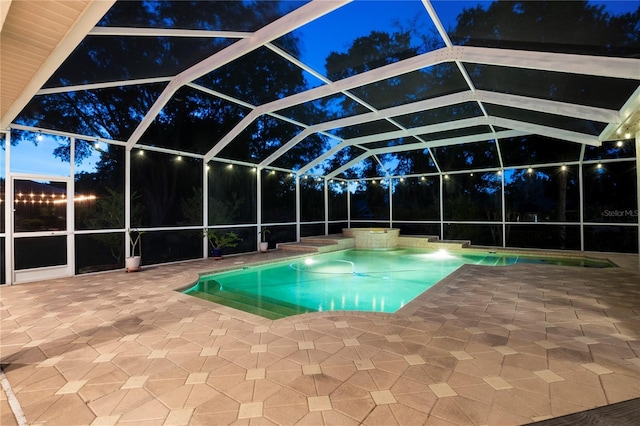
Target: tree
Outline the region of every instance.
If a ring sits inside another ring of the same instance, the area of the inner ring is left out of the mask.
[[[174,75],[232,43],[233,39],[216,38],[126,37],[88,37],[44,86],[50,87],[107,81]],[[165,87],[165,83],[148,84],[63,93],[35,97],[16,120],[21,124],[46,127],[115,140],[126,141]],[[227,29],[252,31],[276,19],[294,5],[284,2],[160,2],[145,1],[141,2],[118,2],[104,18],[98,26],[121,26],[185,28],[193,27],[212,30]],[[245,116],[249,109],[190,87],[182,87],[161,111],[138,142],[143,145],[156,146],[200,154],[206,153]],[[197,79],[196,84],[209,87],[255,105],[274,99],[298,92],[306,84],[301,69],[276,55],[265,47]],[[144,164],[136,157],[133,169],[133,180],[145,209],[144,225],[173,225],[185,220],[179,207],[180,201],[191,196],[192,178],[184,179],[186,168],[173,167],[173,156],[146,155]],[[250,161],[259,161],[296,134],[300,130],[283,121],[264,116],[225,152],[230,157],[248,155]],[[298,150],[300,163],[310,159],[324,147],[313,140],[301,144]],[[92,141],[76,141],[75,162],[82,162],[93,150]],[[277,40],[279,46],[294,54],[298,52],[297,39],[288,35]],[[120,164],[103,162],[95,173],[96,177],[113,167],[124,167]],[[35,140],[35,134],[24,133],[12,141]],[[54,155],[66,157],[64,142]],[[84,176],[84,181],[89,183],[90,177]]]

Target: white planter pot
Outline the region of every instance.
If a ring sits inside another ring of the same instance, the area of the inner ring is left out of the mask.
[[[134,257],[129,257],[125,259],[125,264],[127,273],[128,272],[133,272],[138,271],[140,270],[141,256],[132,256]]]
[[[268,242],[260,242],[260,252],[267,252],[268,248]]]

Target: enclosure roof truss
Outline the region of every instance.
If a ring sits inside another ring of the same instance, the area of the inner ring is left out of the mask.
[[[247,114],[228,132],[202,153],[191,153],[206,160],[225,158],[221,154],[233,141],[261,117],[266,115],[297,126],[301,131],[254,164],[259,168],[273,167],[277,160],[310,136],[319,135],[333,140],[333,145],[315,158],[298,168],[298,173],[307,173],[346,147],[357,146],[363,151],[338,168],[327,173],[327,177],[336,177],[366,157],[412,150],[490,141],[531,134],[588,145],[598,146],[604,141],[616,138],[621,128],[636,132],[640,106],[640,88],[636,89],[619,110],[476,87],[474,74],[468,72],[468,64],[515,70],[531,70],[565,75],[588,76],[638,82],[640,78],[640,60],[636,57],[618,57],[459,45],[452,42],[432,2],[425,0],[420,1],[445,46],[335,81],[327,78],[318,70],[278,46],[276,40],[330,14],[352,2],[347,0],[325,1],[313,0],[254,31],[208,30],[178,28],[90,27],[86,22],[95,22],[97,13],[104,14],[109,8],[86,6],[84,19],[79,18],[67,42],[78,45],[81,41],[78,30],[90,38],[111,37],[206,39],[222,39],[233,40],[227,46],[181,71],[174,74],[41,88],[46,79],[56,71],[57,65],[50,65],[39,71],[30,84],[39,84],[39,90],[26,91],[7,109],[2,110],[2,122],[4,126],[18,115],[18,107],[26,105],[31,97],[151,84],[165,84],[163,89],[125,142],[128,149],[140,146],[141,138],[179,89],[187,87],[205,95],[222,99],[247,110]],[[258,49],[267,49],[320,81],[318,86],[274,100],[255,105],[230,94],[196,83],[198,79]],[[378,108],[353,92],[359,88],[418,71],[424,71],[447,64],[451,66],[465,84],[466,88],[385,108]],[[366,112],[312,124],[282,115],[281,111],[334,95],[340,95],[356,103]],[[450,117],[448,121],[409,128],[402,125],[398,117],[431,111],[464,103],[474,103],[481,112],[478,116],[469,118]],[[505,117],[491,113],[495,107],[599,123],[603,126],[597,132],[587,133],[569,127],[565,128],[524,118]],[[340,136],[335,130],[379,121],[386,122],[389,128],[373,134],[350,138]],[[470,135],[423,138],[434,133],[476,128],[482,129]],[[383,147],[368,148],[367,144],[405,138],[409,142]],[[61,55],[69,55],[72,51],[67,44],[57,55],[59,65]],[[3,76],[9,72],[8,65],[2,64]],[[13,19],[11,8],[7,16],[7,23]],[[19,6],[12,6],[17,14]]]

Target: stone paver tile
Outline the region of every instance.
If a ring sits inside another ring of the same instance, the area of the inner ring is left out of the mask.
[[[434,394],[439,398],[450,397],[458,395],[456,391],[447,383],[439,383],[435,384],[432,384],[428,386]]]
[[[404,358],[409,365],[416,365],[425,364],[426,362],[420,355],[414,354],[410,354],[412,355],[405,355]]]
[[[363,359],[365,360],[355,360],[354,363],[357,369],[360,370],[368,370],[375,369],[376,367],[371,360],[367,359]]]
[[[557,348],[561,347],[552,341],[547,340],[543,340],[541,341],[537,341],[534,343],[546,349],[549,349]]]
[[[517,354],[518,352],[512,348],[507,346],[495,346],[493,349],[504,355],[508,355]]]
[[[165,420],[163,425],[168,426],[178,426],[189,425],[194,410],[191,408],[187,409],[183,409],[175,410],[170,411]]]
[[[208,348],[203,348],[201,352],[200,351],[200,356],[205,357],[214,356],[218,355],[219,349],[218,347],[206,347]]]
[[[67,383],[57,391],[55,393],[56,395],[69,394],[73,394],[78,393],[78,392],[87,382],[87,380],[81,380],[77,381],[71,381]]]
[[[496,390],[510,389],[514,387],[508,382],[501,377],[497,376],[492,376],[494,377],[484,377],[483,380],[493,388]]]
[[[638,340],[636,337],[631,336],[624,334],[618,333],[614,333],[610,335],[610,336],[626,342],[630,342]]]
[[[307,397],[309,411],[313,412],[314,411],[323,411],[330,410],[334,407],[332,407],[330,399],[328,395],[324,395],[320,396],[311,396]]]
[[[147,358],[150,359],[159,359],[166,358],[166,357],[169,352],[169,350],[153,350],[148,356]]]
[[[251,345],[250,353],[263,353],[268,351],[268,345],[266,344],[258,344],[256,345]]]
[[[542,370],[540,371],[534,371],[534,374],[540,378],[548,383],[556,382],[565,380],[564,378],[550,370]]]
[[[132,376],[128,378],[128,380],[122,385],[121,389],[127,389],[142,388],[147,380],[149,379],[149,376]]]
[[[185,382],[186,385],[201,384],[202,384],[206,383],[209,376],[209,372],[198,372],[196,373],[190,373]]]
[[[574,338],[574,340],[588,345],[594,344],[598,344],[600,342],[589,337],[581,336],[579,337]]]
[[[322,370],[320,364],[308,364],[302,366],[302,371],[304,375],[311,375],[322,374]]]
[[[451,355],[455,357],[458,360],[467,360],[474,359],[474,357],[465,351],[451,351]]]
[[[316,348],[313,341],[304,341],[302,342],[298,342],[298,348],[301,350],[308,350]]]
[[[126,335],[122,337],[119,341],[122,342],[132,341],[136,340],[139,336],[139,334],[129,334],[131,335]]]
[[[118,424],[119,418],[122,416],[118,415],[113,415],[115,416],[102,416],[96,417],[90,425],[91,426],[114,426]]]
[[[600,375],[613,373],[613,371],[599,364],[595,363],[588,363],[586,364],[581,364],[581,366],[594,373]]]
[[[245,380],[253,380],[264,379],[266,376],[266,372],[265,368],[258,368],[256,369],[248,369],[246,375]]]
[[[57,363],[63,359],[63,357],[59,356],[60,357],[55,357],[49,358],[43,361],[36,365],[36,367],[41,367],[39,368],[45,367],[49,367],[53,366]]]
[[[238,419],[244,419],[260,417],[263,415],[263,402],[253,402],[249,403],[240,404],[238,415]]]
[[[109,362],[118,355],[116,354],[118,353],[106,353],[100,355],[91,362],[96,363],[104,363]]]
[[[380,390],[378,391],[371,391],[370,393],[372,398],[376,405],[395,404],[397,401],[393,394],[390,390]]]

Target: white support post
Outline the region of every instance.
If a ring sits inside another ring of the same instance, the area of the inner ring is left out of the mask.
[[[389,204],[389,228],[393,228],[393,178],[389,177],[389,186],[388,190]]]
[[[125,232],[125,257],[131,256],[131,242],[129,234],[127,231],[131,228],[131,158],[131,149],[127,148],[125,151],[125,190],[124,194]]]
[[[70,140],[70,178],[67,185],[67,208],[66,212],[67,218],[67,223],[66,227],[67,234],[66,238],[67,254],[67,269],[69,275],[75,275],[75,204],[75,148],[76,138],[72,137]]]
[[[261,178],[262,168],[256,167],[256,210],[257,218],[256,216],[257,229],[257,233],[256,250],[259,250],[259,245],[261,238],[261,234],[258,233],[262,231],[262,193]]]
[[[439,180],[440,192],[439,201],[440,223],[440,239],[445,239],[444,236],[444,207],[443,209],[444,201],[444,178],[442,173],[439,173]]]
[[[583,253],[585,251],[584,230],[584,194],[583,171],[583,167],[584,155],[586,150],[586,146],[582,144],[581,148],[580,157],[578,165],[579,189],[579,206],[580,238],[580,249]]]
[[[502,247],[506,247],[507,242],[506,239],[506,223],[507,219],[506,214],[506,207],[505,184],[505,172],[502,168],[501,179],[501,199],[502,233]]]
[[[329,212],[328,199],[329,201],[328,192],[328,181],[325,176],[324,181],[324,226],[324,235],[328,235],[329,233]]]
[[[351,228],[351,185],[352,181],[348,179],[347,184],[347,228]]]
[[[4,172],[5,184],[4,204],[5,212],[5,283],[9,285],[13,285],[13,273],[14,267],[12,243],[13,245],[13,206],[14,202],[13,185],[12,181],[10,178],[10,164],[11,136],[10,131],[6,131],[4,134],[5,144],[5,168]]]
[[[296,242],[299,242],[301,239],[301,223],[300,225],[301,218],[300,203],[301,199],[300,188],[300,180],[298,175],[294,175],[295,183],[295,200],[296,232]]]
[[[638,229],[637,227],[638,235],[638,268],[640,271],[640,129],[635,135],[636,159],[636,178],[637,200],[637,205],[638,219]]]
[[[203,159],[202,169],[203,173],[202,184],[202,219],[203,229],[207,229],[209,224],[208,221],[208,181],[209,169],[208,162]],[[203,233],[202,240],[203,258],[207,259],[209,250],[208,249],[208,241],[207,237]]]

